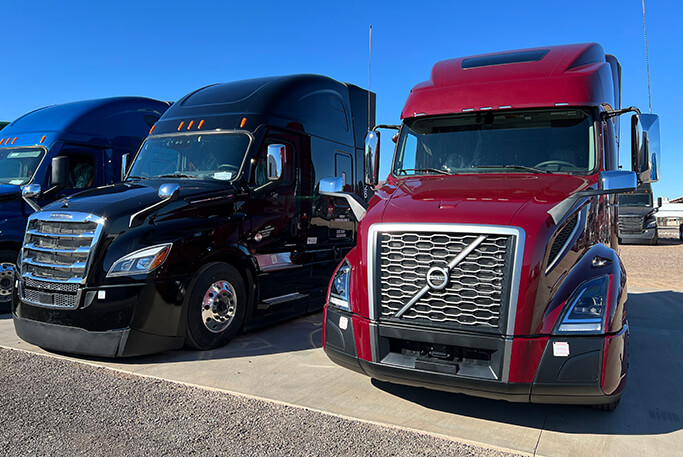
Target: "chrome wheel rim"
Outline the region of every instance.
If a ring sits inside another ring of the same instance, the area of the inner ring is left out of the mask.
[[[9,263],[0,264],[0,302],[6,301],[10,299],[14,288],[15,266]]]
[[[237,302],[237,296],[234,287],[227,281],[222,280],[213,283],[204,294],[202,302],[202,311],[201,313],[202,321],[207,330],[213,333],[219,333],[225,330],[231,323],[235,317]]]

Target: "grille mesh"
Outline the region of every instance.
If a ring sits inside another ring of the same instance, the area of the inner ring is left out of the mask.
[[[619,231],[622,233],[635,233],[640,234],[643,230],[644,217],[637,215],[620,215],[618,221],[619,219]]]
[[[407,311],[399,319],[393,316],[426,285],[426,272],[433,267],[444,267],[467,246],[476,240],[479,234],[455,233],[388,232],[379,234],[380,263],[379,268],[381,283],[379,294],[380,319],[395,319],[446,327],[460,327],[496,329],[500,328],[509,278],[509,267],[512,256],[512,235],[487,235],[484,241],[451,270],[447,286],[441,290],[430,289]]]

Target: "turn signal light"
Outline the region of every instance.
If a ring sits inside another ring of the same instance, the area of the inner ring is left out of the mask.
[[[43,135],[40,141],[41,145],[43,143],[46,138],[46,135]]]
[[[246,117],[242,119],[240,124],[240,128],[243,128],[246,123],[247,120]]]
[[[184,121],[181,121],[179,125],[177,130],[180,131],[182,128],[184,124]]]

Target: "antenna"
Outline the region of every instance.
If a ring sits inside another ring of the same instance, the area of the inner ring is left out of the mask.
[[[372,25],[370,25],[369,30],[369,44],[368,67],[368,106],[367,115],[368,131],[370,131],[372,127],[371,124],[371,96],[370,92],[371,88],[371,56],[372,34]]]
[[[650,76],[649,63],[648,45],[647,38],[647,31],[645,9],[645,0],[642,0],[642,5],[644,28],[645,49],[646,55],[647,81],[648,85],[649,114],[652,114],[651,94]]]

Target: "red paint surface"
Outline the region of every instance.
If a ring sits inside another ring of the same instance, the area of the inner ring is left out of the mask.
[[[509,378],[509,383],[532,383],[543,353],[548,341],[549,337],[531,338],[517,338],[513,340]]]

